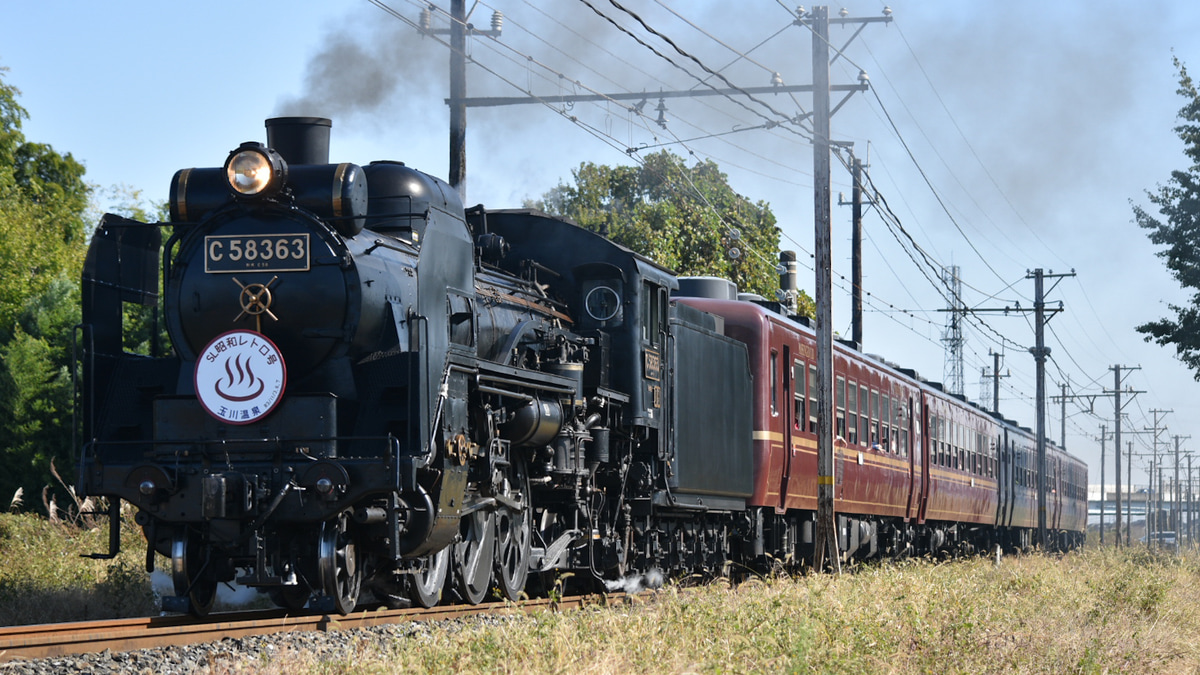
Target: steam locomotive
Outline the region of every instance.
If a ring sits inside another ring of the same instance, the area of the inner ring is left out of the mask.
[[[348,614],[368,595],[392,605],[521,597],[565,578],[595,586],[652,573],[713,575],[811,562],[816,490],[814,336],[778,303],[740,298],[730,282],[684,277],[569,221],[532,211],[466,208],[448,184],[397,162],[329,163],[327,118],[275,118],[267,121],[267,143],[244,142],[218,167],[181,170],[171,181],[169,222],[148,224],[106,214],[94,234],[83,272],[80,493],[109,499],[110,557],[118,551],[121,502],[132,505],[147,541],[147,570],[159,554],[169,560],[175,595],[163,599],[164,610],[208,614],[220,583],[233,581],[262,590],[283,608],[311,605]],[[836,360],[839,544],[845,559],[1029,545],[1036,518],[1031,434],[891,364],[839,344]],[[1083,540],[1086,467],[1061,449],[1051,448],[1052,530],[1064,548]],[[169,346],[131,351],[128,316],[160,304]]]

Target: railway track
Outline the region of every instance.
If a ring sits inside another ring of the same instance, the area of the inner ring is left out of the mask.
[[[168,616],[8,627],[0,628],[0,662],[99,652],[106,650],[124,651],[210,642],[229,637],[233,638],[289,632],[344,630],[415,621],[434,621],[487,614],[519,611],[527,613],[549,610],[571,609],[592,605],[604,605],[623,598],[625,594],[613,594],[605,596],[571,596],[559,600],[533,599],[515,603],[484,603],[476,606],[464,605],[441,606],[430,609],[414,608],[391,610],[386,608],[361,610],[345,616],[325,613],[294,614],[281,610],[217,613],[203,619],[181,616]]]

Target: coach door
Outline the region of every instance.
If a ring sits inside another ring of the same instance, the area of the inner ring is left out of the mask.
[[[795,423],[797,412],[791,402],[794,401],[794,385],[791,351],[790,346],[784,345],[781,365],[777,363],[777,353],[772,349],[770,368],[771,366],[772,387],[780,369],[783,379],[783,390],[780,402],[775,400],[776,393],[772,392],[772,413],[783,415],[783,453],[782,472],[780,484],[780,506],[785,509],[789,507],[788,501],[793,460],[796,453],[795,443],[797,443]],[[802,379],[799,387],[803,388]],[[804,375],[801,369],[800,376]]]
[[[923,426],[923,414],[919,401],[909,394],[907,407],[908,413],[905,417],[904,423],[907,427],[905,434],[907,438],[905,443],[910,465],[908,488],[908,501],[906,513],[906,517],[911,520],[920,520],[922,513],[922,506],[924,499],[925,477],[925,463],[923,457],[923,444],[921,430]]]

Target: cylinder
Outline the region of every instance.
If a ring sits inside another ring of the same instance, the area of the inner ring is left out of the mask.
[[[514,412],[513,418],[499,428],[501,436],[517,446],[539,447],[544,445],[557,435],[563,424],[563,409],[556,401],[543,401],[536,398]]]
[[[780,289],[786,292],[795,291],[799,290],[797,257],[795,251],[782,251],[780,254],[780,260],[782,271],[780,275]]]
[[[610,430],[606,428],[594,428],[590,430],[592,439],[587,452],[587,459],[589,464],[598,463],[607,463],[610,458],[609,448],[610,442]]]
[[[329,147],[331,120],[326,118],[312,117],[282,117],[266,119],[267,145],[277,151],[289,165],[316,165],[329,163]]]

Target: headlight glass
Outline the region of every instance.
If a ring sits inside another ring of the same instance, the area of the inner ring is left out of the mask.
[[[261,193],[270,185],[273,173],[270,161],[264,154],[256,150],[243,150],[236,153],[226,164],[226,174],[227,180],[232,189],[242,195],[251,196]]]

